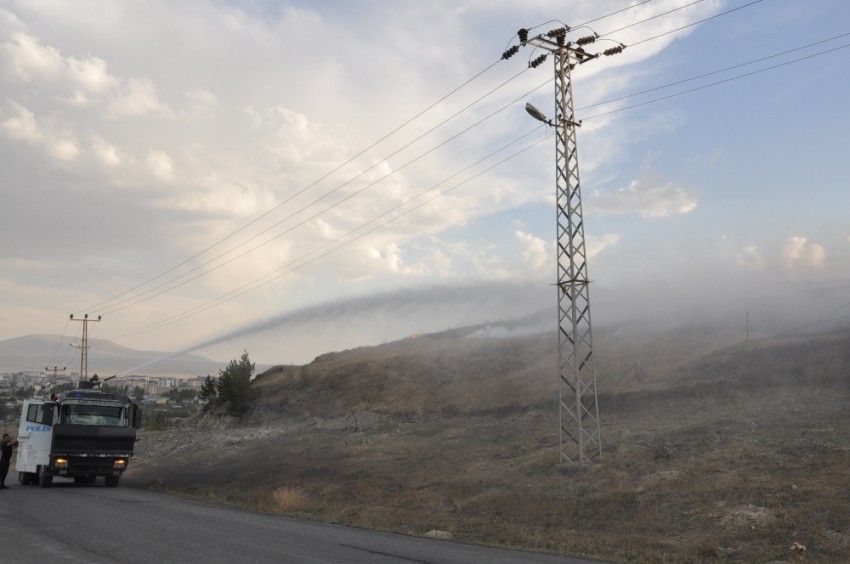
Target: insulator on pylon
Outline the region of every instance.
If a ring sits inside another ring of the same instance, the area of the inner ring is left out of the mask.
[[[535,68],[537,67],[545,61],[547,57],[547,54],[543,54],[530,62],[529,65],[530,68]]]
[[[585,45],[590,44],[595,42],[597,37],[594,35],[589,35],[591,36],[586,36],[578,39],[576,42],[579,45]]]
[[[514,45],[503,53],[502,58],[503,59],[508,59],[514,55],[519,51],[519,46]]]
[[[622,53],[625,47],[623,45],[615,47],[607,49],[602,53],[606,56],[611,56],[617,54]]]
[[[517,33],[518,37],[522,44],[524,44],[527,42],[529,30],[524,28],[521,28]]]
[[[553,29],[545,34],[549,37],[554,39],[563,38],[566,36],[567,30],[564,26],[560,28]]]

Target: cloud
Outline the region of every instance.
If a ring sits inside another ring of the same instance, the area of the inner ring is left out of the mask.
[[[697,207],[697,200],[681,188],[671,183],[657,186],[647,186],[643,182],[636,180],[631,182],[627,188],[622,188],[613,193],[609,192],[596,191],[592,193],[592,204],[588,206],[594,213],[615,215],[636,214],[644,218],[657,219],[690,212]]]
[[[822,245],[808,242],[806,237],[792,236],[787,241],[782,250],[782,256],[786,268],[791,269],[801,266],[809,266],[818,268],[825,266],[826,254],[825,248]]]
[[[550,262],[552,258],[552,254],[547,247],[547,243],[542,239],[518,230],[515,233],[516,238],[524,245],[525,249],[523,253],[523,263],[534,271],[539,271],[545,268]]]
[[[58,159],[65,161],[70,161],[75,159],[79,156],[81,151],[76,142],[76,141],[70,138],[51,138],[46,145],[48,152]]]
[[[42,45],[36,38],[24,33],[17,32],[11,35],[11,41],[4,42],[2,50],[8,71],[20,81],[27,82],[39,78],[53,78],[63,71],[64,64],[60,52],[53,47]]]
[[[2,123],[2,130],[8,137],[24,141],[41,147],[54,157],[63,161],[70,161],[75,159],[80,155],[81,151],[73,135],[69,133],[57,134],[43,131],[38,122],[34,113],[22,105],[10,100],[10,105],[15,115],[8,118]]]
[[[694,210],[698,204],[698,200],[696,196],[671,182],[663,183],[651,173],[645,170],[641,179],[632,181],[628,187],[620,189],[614,192],[598,190],[592,191],[587,207],[589,212],[602,215],[613,215],[636,214],[644,218],[655,219],[688,213]]]
[[[767,265],[765,260],[757,245],[750,245],[741,250],[737,255],[737,264],[740,266],[757,271],[765,270]]]
[[[168,181],[172,179],[174,172],[174,166],[172,160],[167,153],[160,150],[152,150],[148,153],[147,160],[147,164],[151,173],[160,180],[164,181]]]
[[[94,93],[103,92],[108,90],[116,86],[118,80],[107,71],[107,63],[102,59],[96,57],[92,57],[87,59],[78,59],[71,57],[67,62],[69,71],[75,83],[86,91]]]
[[[114,118],[143,116],[149,114],[169,114],[169,110],[159,99],[156,88],[150,79],[142,78],[133,78],[122,84],[113,100],[109,103],[108,114]]]
[[[222,104],[214,94],[208,90],[200,89],[195,91],[186,93],[186,96],[189,101],[189,113],[196,118],[209,116],[213,110]]]
[[[64,57],[59,50],[54,47],[42,44],[36,37],[20,32],[11,34],[10,40],[3,44],[2,53],[9,74],[19,81],[26,83],[37,82],[56,85],[65,91],[72,90],[71,94],[57,95],[57,99],[63,100],[71,105],[82,106],[91,102],[90,95],[106,92],[118,86],[119,80],[109,73],[106,61],[97,57],[78,58],[74,57]]]
[[[113,145],[108,142],[100,136],[94,136],[92,143],[92,150],[94,154],[101,163],[109,167],[113,167],[118,166],[127,161],[127,157]]]
[[[116,334],[205,303],[315,251],[293,275],[227,303],[228,313],[188,320],[191,325],[147,336],[174,344],[225,319],[243,319],[271,307],[282,310],[348,295],[440,281],[533,279],[550,283],[555,261],[551,230],[551,141],[489,170],[485,168],[545,135],[542,129],[475,168],[464,168],[533,127],[522,107],[526,98],[454,140],[453,136],[546,79],[528,73],[506,83],[525,63],[515,59],[495,67],[384,141],[382,137],[492,62],[519,26],[537,22],[536,14],[561,10],[553,0],[524,3],[473,0],[448,10],[442,4],[334,5],[297,0],[285,6],[250,1],[135,4],[96,0],[82,10],[70,3],[15,0],[6,8],[20,15],[0,23],[0,133],[10,186],[48,186],[50,190],[16,197],[33,213],[22,214],[12,205],[0,206],[8,233],[40,209],[102,218],[95,226],[60,217],[25,238],[6,237],[5,256],[37,258],[63,274],[40,279],[60,281],[70,307],[81,308],[125,290],[221,240],[190,267],[236,248],[209,266],[246,252],[233,263],[111,319],[109,329]],[[581,172],[592,190],[584,205],[587,213],[660,218],[691,212],[703,199],[678,177],[660,179],[640,168],[641,154],[658,151],[655,167],[669,166],[659,134],[677,138],[682,155],[701,154],[696,164],[706,167],[711,149],[726,141],[706,137],[705,145],[686,147],[671,131],[694,118],[684,103],[589,119],[580,132]],[[576,74],[576,102],[595,102],[628,93],[672,73],[671,60],[647,60],[674,40],[672,34],[582,67]],[[641,252],[638,246],[646,233],[671,239],[662,222],[626,221],[617,218],[601,218],[596,236],[586,237],[587,257],[620,263],[626,271],[670,266],[666,256],[688,256],[714,267],[711,256],[698,256],[684,235],[670,241],[670,254]],[[720,10],[714,0],[669,17],[648,21],[617,38],[630,43]],[[784,237],[765,233],[774,243],[728,242],[742,267],[759,269],[779,259]],[[80,264],[80,255],[120,261],[107,277],[81,268],[79,279],[69,280],[67,264]],[[569,16],[579,21],[618,9],[615,0],[578,2]],[[421,141],[416,138],[499,83],[506,85]],[[805,242],[790,264],[825,263],[823,248]],[[329,243],[363,225],[346,248],[313,262]],[[394,207],[429,188],[452,192],[425,204],[434,192],[399,209]],[[607,30],[634,22],[636,14],[625,12],[604,22]],[[706,210],[711,212],[722,190],[705,188]],[[711,214],[693,214],[690,229],[704,228]],[[578,110],[579,119],[618,106]],[[551,92],[540,89],[541,108],[551,107]],[[733,242],[741,215],[727,220]],[[692,179],[701,172],[682,162]],[[20,288],[33,283],[21,276]]]
[[[30,110],[14,101],[10,101],[10,104],[17,115],[8,118],[2,125],[3,131],[10,137],[31,142],[37,142],[42,138],[42,134],[36,122],[35,115]]]
[[[621,238],[620,234],[606,234],[601,236],[586,236],[585,246],[586,246],[588,260],[597,255],[607,248],[615,245],[619,243]]]
[[[427,266],[421,262],[409,265],[404,261],[404,253],[400,246],[394,243],[388,243],[379,248],[372,248],[370,252],[371,263],[368,270],[372,271],[377,274],[382,271],[397,274],[417,276],[422,276],[428,274],[429,270]]]

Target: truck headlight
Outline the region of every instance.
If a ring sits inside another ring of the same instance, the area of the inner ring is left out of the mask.
[[[113,468],[117,470],[122,470],[127,467],[126,466],[127,462],[126,459],[115,459]]]
[[[54,459],[54,465],[56,468],[63,469],[68,467],[68,459],[64,458],[59,457],[59,458]]]

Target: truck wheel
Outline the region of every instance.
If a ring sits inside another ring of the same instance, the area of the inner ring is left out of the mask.
[[[105,485],[108,487],[115,487],[119,484],[120,475],[108,475],[106,476],[105,477]]]
[[[38,476],[38,482],[41,487],[46,488],[51,487],[52,483],[53,476],[48,469],[46,469],[43,467],[39,467]]]

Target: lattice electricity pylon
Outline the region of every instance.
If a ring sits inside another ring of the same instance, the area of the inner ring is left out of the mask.
[[[574,120],[571,71],[577,65],[598,58],[598,54],[588,54],[582,46],[596,42],[596,35],[581,38],[574,42],[565,40],[569,28],[562,27],[529,39],[527,30],[522,29],[517,33],[522,45],[529,44],[548,52],[529,62],[529,67],[538,67],[550,53],[554,57],[555,80],[556,120],[548,120],[534,106],[526,105],[531,115],[553,126],[556,132],[556,188],[558,328],[559,353],[558,358],[560,430],[560,461],[583,464],[601,456],[602,451],[593,352],[589,286],[576,137],[576,129],[581,124]],[[621,52],[625,46],[621,45],[605,51],[605,56]],[[515,46],[503,53],[503,58],[511,58],[518,50]]]

